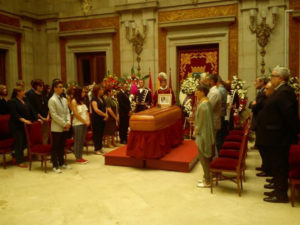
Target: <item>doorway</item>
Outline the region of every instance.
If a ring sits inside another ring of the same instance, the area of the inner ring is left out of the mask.
[[[5,61],[7,50],[3,49],[0,49],[0,84],[6,84],[6,59]]]
[[[84,86],[89,85],[95,82],[96,83],[101,83],[104,78],[106,74],[106,53],[104,52],[98,52],[94,53],[78,53],[76,54],[77,62],[77,79],[78,83],[80,86]]]

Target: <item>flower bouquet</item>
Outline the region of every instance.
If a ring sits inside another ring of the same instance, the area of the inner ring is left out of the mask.
[[[105,87],[115,89],[113,90],[118,90],[119,88],[119,80],[118,76],[114,75],[110,75],[112,74],[108,75],[104,78],[103,82],[104,80],[104,83]]]

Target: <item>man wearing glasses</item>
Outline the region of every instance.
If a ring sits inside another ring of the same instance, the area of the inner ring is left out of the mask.
[[[290,74],[287,68],[277,66],[272,70],[271,81],[274,91],[267,99],[264,106],[260,120],[263,131],[262,136],[262,144],[269,154],[271,167],[271,173],[274,178],[266,180],[270,183],[264,186],[268,189],[274,189],[273,191],[263,193],[269,197],[264,198],[264,201],[271,202],[288,202],[288,198],[287,194],[288,188],[288,157],[290,145],[297,142],[298,124],[298,104],[296,96],[293,89],[287,83],[289,80]]]
[[[51,155],[53,166],[53,171],[56,173],[60,173],[62,172],[60,168],[71,169],[71,167],[65,164],[64,159],[64,150],[65,142],[67,137],[67,133],[71,127],[71,123],[70,114],[66,98],[61,97],[63,90],[63,85],[61,80],[56,80],[53,84],[54,90],[54,94],[50,99],[48,103],[50,113],[51,117],[51,124],[52,142],[53,140],[52,146]]]

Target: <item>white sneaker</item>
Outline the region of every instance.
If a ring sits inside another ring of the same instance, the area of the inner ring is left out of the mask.
[[[62,173],[62,171],[58,168],[53,168],[53,171],[56,173]]]
[[[202,182],[203,183],[199,183],[198,182],[197,187],[202,188],[207,188],[211,187],[211,184],[210,183]]]
[[[66,164],[65,164],[61,166],[63,169],[72,169],[72,167]]]

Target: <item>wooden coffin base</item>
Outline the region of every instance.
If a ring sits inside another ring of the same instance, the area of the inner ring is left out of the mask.
[[[140,168],[167,170],[182,172],[190,172],[197,162],[198,160],[198,156],[197,147],[194,141],[185,140],[182,144],[171,150],[168,154],[163,157],[159,159],[152,159],[148,160],[138,159],[133,158],[126,155],[126,146],[123,146],[117,149],[105,154],[105,165],[122,166],[126,166]]]

